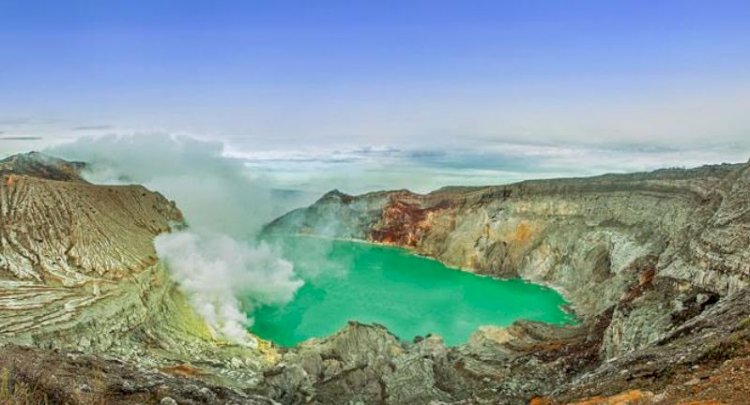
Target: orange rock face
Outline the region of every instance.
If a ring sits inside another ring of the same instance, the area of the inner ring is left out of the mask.
[[[414,248],[429,231],[432,225],[432,219],[436,213],[449,207],[448,202],[424,209],[418,201],[410,199],[409,195],[393,194],[390,202],[383,211],[380,227],[371,231],[370,237],[376,242]]]
[[[607,397],[598,396],[587,399],[580,402],[571,403],[570,405],[635,405],[652,403],[651,399],[655,396],[649,391],[631,390],[613,396]]]
[[[524,222],[519,223],[513,235],[513,240],[519,243],[525,243],[532,239],[533,231],[532,226],[528,222],[524,221]]]
[[[169,374],[176,376],[183,377],[195,377],[200,374],[199,370],[187,364],[179,364],[175,366],[161,368],[160,371]]]
[[[6,178],[4,183],[6,187],[8,187],[12,186],[17,182],[18,178],[18,176],[14,175],[8,175]]]

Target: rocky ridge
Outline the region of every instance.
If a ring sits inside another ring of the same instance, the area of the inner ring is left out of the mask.
[[[494,403],[523,403],[535,396],[550,396],[545,401],[572,401],[577,397],[602,394],[615,395],[621,390],[638,386],[664,390],[662,397],[646,398],[641,401],[664,400],[668,387],[717,352],[724,356],[726,344],[742,352],[746,342],[748,292],[750,241],[750,164],[709,166],[689,170],[671,169],[647,173],[602,176],[590,178],[529,181],[505,186],[445,188],[422,196],[405,190],[350,196],[334,190],[308,208],[296,210],[268,225],[267,232],[311,234],[359,239],[404,247],[467,271],[501,277],[519,277],[558,288],[569,300],[582,321],[579,327],[558,329],[522,322],[507,329],[493,328],[478,331],[466,346],[447,349],[446,358],[433,364],[433,386],[450,399]],[[700,339],[690,325],[705,325]]]

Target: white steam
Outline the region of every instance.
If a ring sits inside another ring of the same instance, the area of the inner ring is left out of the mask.
[[[278,304],[291,300],[296,290],[302,285],[302,281],[296,279],[292,264],[280,258],[277,252],[264,243],[252,248],[225,235],[200,235],[193,232],[181,232],[157,236],[155,243],[160,256],[166,261],[174,277],[188,295],[194,308],[216,330],[226,337],[241,343],[247,336],[245,329],[251,324],[244,312],[252,308],[242,308],[239,297],[244,297],[251,305]]]
[[[138,136],[110,136],[79,139],[73,142],[55,147],[47,152],[64,158],[84,161],[90,164],[86,177],[94,183],[141,183],[177,202],[189,225],[188,229],[156,237],[155,244],[158,254],[167,264],[173,278],[188,296],[194,309],[203,316],[215,332],[238,343],[252,344],[252,340],[245,330],[253,321],[245,314],[258,305],[289,302],[302,283],[295,275],[291,263],[283,259],[276,249],[254,240],[261,226],[280,213],[293,207],[293,201],[274,198],[271,188],[261,179],[253,176],[241,161],[223,156],[223,144],[167,135],[142,135]]]

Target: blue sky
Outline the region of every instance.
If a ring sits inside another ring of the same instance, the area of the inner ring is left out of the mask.
[[[367,147],[377,151],[402,150],[401,158],[420,165],[426,156],[444,156],[427,164],[463,168],[479,161],[477,170],[508,170],[511,145],[523,144],[525,153],[546,156],[549,147],[567,151],[571,148],[623,155],[608,165],[601,161],[581,172],[651,168],[661,157],[643,159],[661,150],[671,154],[667,165],[750,158],[750,4],[746,1],[437,1],[30,1],[0,0],[0,136],[42,136],[45,143],[54,138],[117,132],[158,132],[188,134],[225,141],[234,155],[275,156],[273,163],[283,151],[329,159],[334,152],[355,154]]]

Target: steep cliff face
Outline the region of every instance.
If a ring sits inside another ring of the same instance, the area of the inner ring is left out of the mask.
[[[662,273],[702,286],[721,293],[730,293],[745,287],[750,276],[750,235],[748,231],[750,227],[750,165],[744,165],[735,170],[723,179],[721,183],[712,189],[705,202],[694,214],[694,219],[690,224],[690,229],[677,241],[661,263]]]

